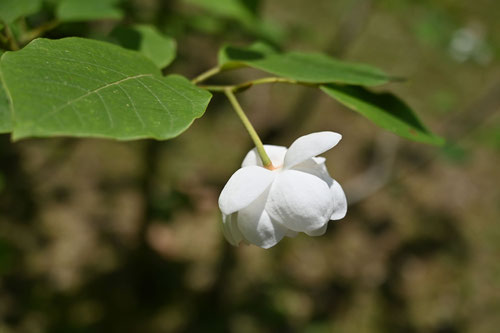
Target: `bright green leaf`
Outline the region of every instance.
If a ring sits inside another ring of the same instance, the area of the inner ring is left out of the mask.
[[[36,136],[41,137],[57,136],[102,137],[126,140],[144,138],[167,139],[178,135],[188,128],[195,118],[202,116],[211,97],[210,93],[193,85],[186,78],[176,75],[163,77],[155,64],[140,54],[109,43],[79,38],[67,38],[59,40],[36,39],[20,51],[4,53],[1,64],[4,81],[9,90],[13,103],[14,139]]]
[[[120,45],[126,48],[138,51],[154,62],[159,68],[163,68],[170,64],[174,60],[176,53],[176,43],[174,39],[164,35],[152,26],[146,25],[137,25],[130,27],[119,27],[114,30],[111,35],[118,41]]]
[[[331,85],[320,86],[323,91],[347,107],[356,111],[376,124],[383,128],[408,139],[435,145],[440,145],[444,144],[444,140],[430,132],[421,122],[416,115],[405,103],[395,96],[389,93],[374,93],[362,87],[356,86],[346,86],[330,84]]]
[[[389,79],[385,73],[379,69],[363,64],[346,62],[338,60],[323,54],[313,53],[304,53],[296,52],[282,53],[272,52],[268,49],[264,50],[253,47],[247,48],[241,48],[226,46],[219,52],[219,65],[225,68],[232,68],[242,66],[249,66],[276,75],[304,82],[313,83],[341,83],[371,86],[386,83]]]
[[[10,23],[21,17],[33,14],[40,10],[42,4],[42,0],[0,0],[0,20],[1,20],[7,23]]]
[[[119,0],[62,0],[59,4],[57,10],[57,17],[62,21],[81,21],[105,19],[121,19],[124,15],[122,11],[116,6]]]

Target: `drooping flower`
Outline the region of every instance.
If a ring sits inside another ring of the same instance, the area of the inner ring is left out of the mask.
[[[282,146],[264,145],[265,150],[272,162],[274,170],[265,169],[256,149],[251,150],[242,162],[242,167],[234,173],[225,186],[219,197],[219,206],[223,216],[223,231],[226,238],[231,244],[236,246],[242,241],[267,249],[275,245],[285,236],[294,237],[299,231],[311,236],[319,236],[325,233],[329,221],[343,218],[347,210],[347,201],[341,186],[329,174],[325,165],[325,158],[316,156],[334,147],[341,140],[341,135],[334,132],[317,132],[298,138],[288,149]]]

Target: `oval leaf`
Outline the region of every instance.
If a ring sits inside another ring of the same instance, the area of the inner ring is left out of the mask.
[[[257,47],[241,48],[226,46],[219,52],[219,66],[226,68],[232,68],[242,66],[249,66],[276,75],[303,82],[312,83],[341,83],[371,86],[386,83],[389,79],[387,75],[379,69],[366,65],[341,61],[323,54],[315,53],[304,53],[296,52],[282,53],[272,52],[268,49],[264,50],[261,46]]]
[[[20,51],[6,53],[2,56],[1,67],[5,84],[8,88],[12,99],[14,124],[13,135],[14,139],[35,136],[82,136],[103,137],[119,139],[135,139],[144,138],[167,139],[179,135],[197,118],[203,114],[211,97],[210,93],[191,84],[187,79],[176,75],[164,77],[156,66],[141,54],[104,42],[79,38],[67,38],[59,40],[37,39]]]
[[[59,4],[57,10],[57,16],[60,21],[68,22],[71,21],[81,21],[105,19],[121,19],[124,15],[122,11],[115,6],[119,3],[119,0],[62,0]]]
[[[441,138],[431,133],[421,122],[416,115],[405,103],[395,96],[389,93],[374,93],[362,87],[356,86],[344,86],[331,84],[329,85],[321,86],[321,89],[330,96],[349,108],[358,112],[381,127],[394,133],[411,140],[436,145],[442,145],[445,141]]]
[[[122,46],[128,49],[136,50],[144,55],[154,62],[159,68],[163,68],[169,65],[174,60],[176,53],[176,44],[175,40],[160,33],[157,29],[152,26],[146,25],[137,25],[130,27],[117,27],[111,34],[118,42]]]

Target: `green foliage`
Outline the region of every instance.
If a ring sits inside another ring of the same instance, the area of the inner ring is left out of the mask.
[[[8,98],[2,83],[0,81],[0,133],[6,133],[12,131],[12,124]]]
[[[176,43],[174,39],[160,33],[157,29],[152,26],[146,25],[137,25],[130,27],[118,27],[112,31],[112,35],[118,42],[122,46],[126,48],[138,51],[154,62],[159,68],[163,68],[169,65],[174,60],[176,53]]]
[[[265,49],[261,47],[240,48],[238,47],[226,46],[219,52],[219,65],[225,68],[231,68],[245,66],[256,68],[275,75],[299,81],[310,83],[341,83],[371,86],[386,83],[389,79],[387,75],[379,69],[366,65],[341,61],[323,54],[315,53],[303,53],[297,52],[281,53],[273,52],[269,48]]]
[[[104,19],[121,19],[124,14],[121,10],[116,7],[119,0],[62,0],[57,7],[57,17],[62,21],[80,21]]]
[[[42,0],[0,0],[0,20],[5,22],[10,23],[23,16],[30,15],[36,13],[40,9],[42,4]]]
[[[40,137],[53,136],[78,136],[103,137],[128,140],[143,138],[168,139],[180,134],[197,118],[203,114],[211,97],[210,93],[193,85],[183,77],[175,75],[163,77],[155,64],[136,52],[103,42],[79,38],[66,38],[59,40],[36,39],[20,51],[7,53],[2,56],[1,66],[4,82],[8,88],[12,97],[14,122],[13,137],[17,139],[34,136]]]
[[[143,138],[168,139],[182,133],[194,119],[202,115],[212,95],[206,90],[223,91],[224,87],[200,89],[181,76],[163,77],[160,71],[172,62],[176,55],[176,41],[164,35],[152,25],[117,26],[110,34],[111,39],[124,48],[105,43],[77,38],[70,38],[54,41],[43,39],[36,40],[20,51],[4,54],[1,62],[2,80],[0,84],[0,133],[12,132],[14,139],[36,136],[84,136],[105,137],[125,140]],[[368,65],[343,61],[318,53],[292,52],[279,52],[268,44],[256,43],[248,47],[225,46],[218,52],[219,68],[208,72],[209,76],[221,70],[251,67],[279,77],[283,81],[319,87],[329,95],[384,128],[409,139],[434,144],[442,144],[443,140],[428,131],[409,107],[393,95],[373,93],[360,86],[373,86],[386,83],[392,79],[380,69]],[[219,21],[223,29],[235,21],[248,32],[272,41],[269,28],[259,16],[260,0],[183,0],[211,14],[205,16]],[[120,0],[50,0],[58,21],[65,22],[123,18],[124,14],[119,7]],[[41,0],[5,0],[0,2],[0,18],[8,22],[41,10]],[[19,38],[22,43],[45,31],[42,23],[27,35],[18,24],[11,24],[14,34],[1,36],[3,45],[16,50],[15,37]]]
[[[320,87],[323,91],[347,107],[356,111],[379,126],[394,133],[411,140],[437,145],[444,145],[444,140],[428,131],[414,113],[405,103],[395,96],[389,93],[373,93],[362,87],[356,86],[344,86],[331,84]]]
[[[0,133],[7,133],[12,131],[12,122],[11,118],[10,107],[6,91],[1,80],[0,81]],[[2,55],[2,51],[0,51],[0,56]]]
[[[226,0],[184,0],[186,1],[195,4],[216,14],[240,20],[246,22],[252,21],[256,17],[257,5],[258,1]]]
[[[258,38],[274,43],[279,43],[283,38],[283,33],[278,27],[271,23],[263,20],[259,17],[258,11],[261,0],[183,0],[186,2],[198,6],[212,15],[204,15],[204,18],[196,18],[194,24],[203,31],[208,32],[213,31],[215,22],[209,22],[212,20],[220,21],[220,18],[232,20],[236,22],[248,33]]]
[[[11,117],[8,98],[5,90],[1,81],[0,82],[0,133],[6,133],[12,131],[12,126]]]

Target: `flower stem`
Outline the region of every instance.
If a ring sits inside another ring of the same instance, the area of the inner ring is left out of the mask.
[[[273,166],[271,161],[264,148],[261,140],[254,128],[244,112],[235,96],[232,88],[225,88],[224,92],[231,104],[233,108],[239,117],[250,136],[254,143],[256,147],[258,153],[260,157],[265,168],[273,170]]]
[[[216,66],[199,75],[190,81],[194,84],[196,84],[205,80],[221,72],[222,70],[222,68],[218,66]]]

